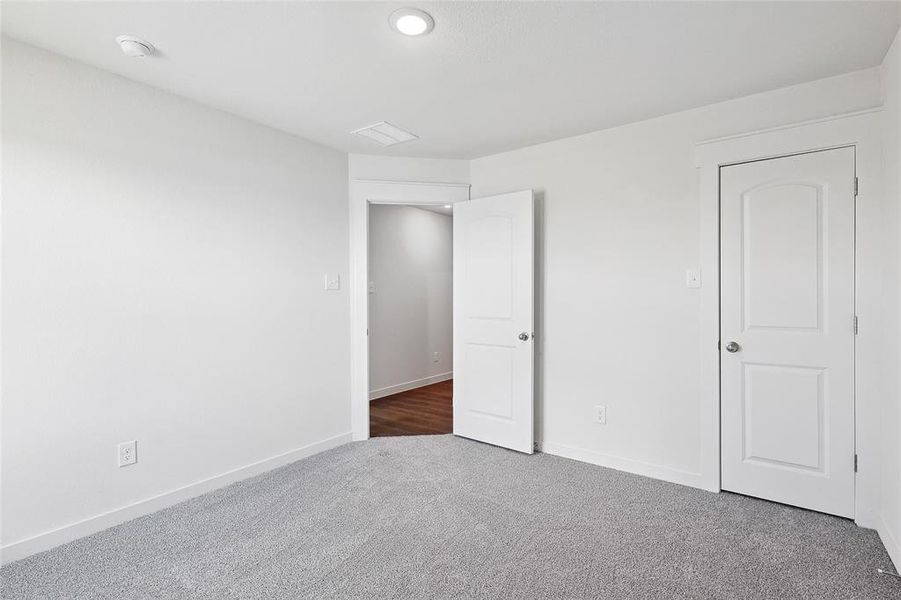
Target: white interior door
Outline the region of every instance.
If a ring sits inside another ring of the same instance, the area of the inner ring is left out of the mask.
[[[846,517],[854,517],[854,252],[855,156],[853,147],[836,149],[721,168],[721,233],[722,489]]]
[[[533,194],[527,190],[454,204],[454,279],[454,377],[453,424],[454,434],[527,453],[533,453]]]

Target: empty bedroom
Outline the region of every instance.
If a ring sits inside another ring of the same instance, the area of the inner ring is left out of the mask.
[[[0,10],[0,595],[4,600],[297,599],[721,599],[898,600],[901,588],[901,1],[454,1],[3,1]]]

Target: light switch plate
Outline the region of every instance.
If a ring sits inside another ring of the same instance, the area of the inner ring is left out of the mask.
[[[690,268],[685,270],[686,284],[687,288],[695,289],[701,287],[701,276],[700,269],[694,268]]]
[[[325,274],[325,291],[336,291],[340,290],[340,275],[336,274]]]

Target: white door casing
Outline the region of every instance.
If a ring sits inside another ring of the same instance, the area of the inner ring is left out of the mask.
[[[846,517],[854,517],[854,278],[855,150],[847,147],[722,167],[720,173],[721,221],[721,362],[722,489]]]
[[[454,434],[527,453],[533,453],[534,429],[533,386],[533,286],[534,270],[533,195],[531,189],[459,203],[454,206],[454,384],[453,419]]]
[[[411,182],[371,180],[352,180],[350,188],[351,269],[349,280],[350,296],[351,373],[350,384],[352,401],[351,424],[353,439],[357,441],[369,439],[369,391],[368,284],[369,208],[371,203],[390,204],[422,204],[445,205],[469,200],[469,184]]]

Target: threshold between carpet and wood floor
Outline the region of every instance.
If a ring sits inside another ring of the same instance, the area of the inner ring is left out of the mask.
[[[681,598],[898,600],[901,585],[890,577],[878,575],[874,568],[891,564],[876,534],[843,519],[727,493],[716,494],[544,454],[524,455],[451,436],[384,437],[348,444],[6,566],[0,572],[0,596],[6,600],[42,598],[101,599],[452,599],[585,599]]]

